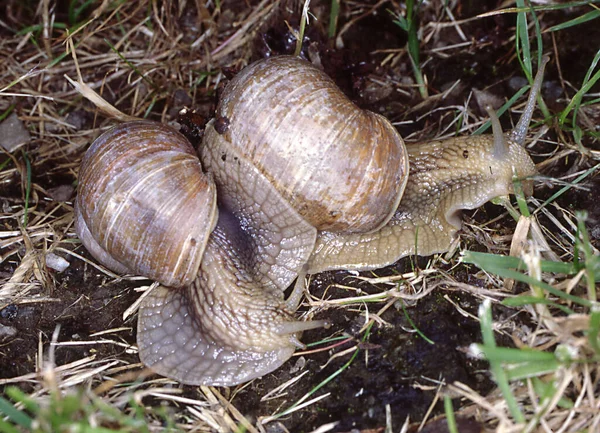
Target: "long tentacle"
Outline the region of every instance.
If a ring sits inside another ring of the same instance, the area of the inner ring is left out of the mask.
[[[545,67],[549,60],[549,56],[545,55],[540,64],[533,84],[530,92],[526,107],[516,126],[510,134],[510,138],[520,145],[524,146],[525,139],[530,122],[531,121],[536,104],[537,97],[539,93],[543,79],[544,71]]]

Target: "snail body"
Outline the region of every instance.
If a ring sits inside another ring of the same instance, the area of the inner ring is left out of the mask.
[[[387,119],[354,106],[322,71],[305,61],[285,56],[261,60],[242,71],[227,85],[213,121],[207,125],[200,153],[201,164],[209,175],[202,174],[196,157],[192,184],[206,183],[206,194],[186,194],[185,180],[161,179],[171,193],[157,196],[164,202],[185,194],[194,211],[182,207],[168,215],[185,218],[165,230],[150,223],[161,220],[155,206],[132,232],[148,244],[146,236],[158,232],[157,245],[163,248],[156,262],[165,263],[165,250],[183,228],[183,241],[196,246],[193,253],[179,255],[174,265],[162,266],[161,272],[151,272],[124,253],[125,247],[106,231],[116,227],[129,234],[124,221],[128,201],[138,208],[137,191],[147,191],[139,184],[155,178],[152,163],[137,163],[137,158],[153,157],[154,141],[163,146],[166,135],[181,136],[166,126],[146,121],[122,124],[99,138],[85,156],[80,173],[80,192],[76,203],[77,233],[95,258],[116,271],[141,273],[162,283],[142,301],[138,322],[138,343],[141,360],[156,372],[188,384],[233,385],[268,373],[286,361],[301,344],[297,339],[301,331],[324,325],[323,321],[298,322],[294,317],[303,285],[297,284],[287,301],[283,292],[300,275],[332,269],[372,269],[385,266],[408,254],[426,255],[446,250],[461,224],[459,210],[474,208],[495,197],[512,193],[513,177],[524,178],[535,175],[535,167],[522,145],[541,80],[542,64],[526,112],[513,133],[503,135],[496,118],[493,136],[458,138],[407,147]],[[170,160],[187,159],[191,149],[177,143]],[[120,141],[126,135],[146,144],[135,144],[130,152]],[[204,227],[201,235],[187,230],[184,219]],[[129,168],[132,181],[119,180]],[[114,162],[125,156],[126,163]],[[117,209],[119,218],[110,215]],[[183,268],[184,276],[176,275]]]
[[[492,136],[471,136],[406,145],[410,162],[409,180],[399,207],[389,222],[379,230],[369,233],[338,233],[320,232],[308,265],[308,273],[314,273],[337,269],[357,270],[361,271],[385,267],[406,256],[415,254],[426,256],[447,251],[457,232],[462,226],[461,211],[477,208],[494,198],[514,193],[513,186],[514,179],[523,179],[523,189],[526,194],[532,192],[532,177],[537,174],[534,163],[522,146],[513,141],[508,142],[507,153],[500,158],[494,156],[494,144]]]

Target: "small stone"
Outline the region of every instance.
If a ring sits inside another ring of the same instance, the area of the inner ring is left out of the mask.
[[[80,130],[84,128],[88,120],[88,113],[83,110],[75,110],[68,113],[66,117],[66,123],[70,124],[76,130]]]
[[[502,106],[503,100],[494,94],[490,92],[483,90],[473,89],[474,95],[479,108],[482,113],[486,113],[486,109],[485,107],[489,105],[492,109],[496,110]]]
[[[65,202],[70,200],[74,193],[74,187],[71,185],[61,185],[56,187],[48,189],[47,192],[49,197],[54,201],[61,202]]]
[[[306,359],[302,356],[300,357],[299,357],[295,364],[290,368],[290,374],[294,374],[304,369],[306,364]]]
[[[508,87],[510,88],[512,92],[515,92],[519,90],[525,86],[529,84],[526,78],[521,76],[514,76],[509,79],[508,83]]]
[[[46,266],[58,272],[62,272],[68,268],[70,264],[67,260],[53,253],[48,253],[46,256]]]
[[[22,122],[18,117],[16,113],[11,113],[0,125],[0,146],[10,153],[14,151],[24,144],[30,141],[31,137],[29,132]]]
[[[17,329],[11,326],[5,326],[1,324],[0,325],[0,341],[14,337],[17,333]]]
[[[8,319],[11,320],[17,317],[18,312],[18,308],[15,304],[10,304],[0,311],[0,318]]]

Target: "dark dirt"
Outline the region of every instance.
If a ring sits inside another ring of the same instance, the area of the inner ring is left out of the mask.
[[[10,304],[0,311],[0,325],[12,327],[17,330],[16,338],[6,341],[0,341],[0,378],[9,378],[22,375],[36,371],[39,339],[47,346],[57,325],[61,325],[58,341],[88,341],[90,335],[96,332],[119,327],[136,327],[132,319],[124,323],[122,319],[124,311],[138,298],[130,284],[116,283],[78,260],[72,260],[71,265],[63,273],[55,275],[54,287],[46,292],[49,300],[36,303],[15,305]],[[95,354],[100,357],[125,356],[134,361],[135,356],[127,355],[122,347],[107,344],[103,345],[63,346],[56,349],[55,353],[57,365],[61,365]],[[116,340],[124,339],[126,343],[135,344],[135,337],[132,331],[105,335]]]
[[[385,312],[382,317],[390,326],[375,326],[350,366],[318,392],[332,394],[318,403],[281,420],[282,424],[291,432],[310,431],[324,423],[341,421],[334,431],[349,431],[354,428],[380,428],[385,425],[385,405],[390,404],[396,429],[408,415],[412,421],[419,421],[429,408],[436,391],[437,381],[461,381],[485,395],[493,386],[484,364],[467,357],[465,350],[471,343],[481,341],[478,323],[460,314],[443,296],[448,296],[465,310],[476,316],[479,300],[467,294],[440,289],[406,309],[416,326],[433,344],[414,333],[399,304]],[[40,339],[47,346],[57,325],[61,325],[59,341],[86,341],[93,332],[125,326],[132,330],[109,336],[130,344],[135,344],[135,319],[122,320],[123,313],[137,297],[131,283],[115,283],[75,258],[63,274],[54,274],[52,283],[39,290],[51,300],[34,304],[6,305],[0,312],[0,325],[17,329],[16,337],[0,340],[0,379],[35,372]],[[346,49],[337,51],[329,47],[321,23],[310,27],[305,43],[305,54],[309,46],[317,49],[326,70],[357,105],[382,113],[394,121],[419,118],[422,112],[407,112],[420,100],[414,88],[405,87],[406,93],[388,92],[380,88],[373,89],[366,78],[376,78],[383,82],[412,75],[407,61],[396,67],[379,68],[372,65],[383,55],[370,55],[372,51],[402,47],[407,37],[390,20],[383,5],[378,14],[358,22],[345,36]],[[473,37],[474,43],[461,54],[447,58],[434,57],[425,67],[430,92],[436,94],[460,77],[463,85],[445,104],[463,104],[472,88],[485,88],[502,99],[515,93],[508,83],[521,70],[514,56],[513,46],[505,43],[514,33],[515,16],[507,14],[495,18],[476,20],[463,26],[463,31]],[[564,79],[578,86],[599,44],[580,44],[580,33],[585,31],[587,40],[600,40],[600,28],[595,21],[563,32],[556,42]],[[299,358],[295,357],[280,369],[240,391],[233,403],[249,420],[281,410],[282,399],[260,402],[262,395],[294,376],[289,372]],[[350,342],[329,352],[307,355],[305,368],[311,372],[287,393],[286,408],[346,363],[352,354],[336,359],[323,368],[331,353],[346,349],[355,343]],[[584,190],[573,190],[558,200],[564,207],[588,210],[591,235],[596,246],[600,246],[600,206],[597,199],[600,182],[597,178]],[[332,329],[304,333],[303,342],[316,341],[336,333],[362,339],[358,332],[364,323],[364,316],[347,310],[330,310],[320,314],[333,322]],[[286,26],[266,26],[254,42],[253,58],[290,52],[294,46]],[[120,356],[137,363],[137,358],[114,345],[60,347],[56,352],[57,365],[61,365],[94,353],[102,357]],[[415,133],[420,140],[433,136],[447,120],[434,111],[417,122],[399,127],[403,135]],[[72,183],[74,179],[63,172],[55,174],[34,162],[34,181],[44,189]],[[565,102],[562,88],[557,83],[556,69],[550,67],[546,75],[546,102],[553,111],[561,109]],[[332,282],[348,283],[348,274],[340,272],[317,276],[311,287],[311,293],[318,298]],[[463,3],[458,20],[498,7],[496,1]],[[216,102],[213,92],[199,93],[193,105],[205,119],[209,118]],[[20,180],[17,176],[0,191],[3,203],[22,200]],[[555,176],[565,174],[574,163],[573,159],[564,159],[547,168],[544,174]],[[457,280],[476,285],[481,284],[465,266],[452,271]],[[501,212],[497,206],[488,205],[474,214],[475,220],[487,221]],[[94,121],[87,110],[71,112],[71,121],[85,127]],[[186,92],[178,93],[174,90],[172,114],[190,102]],[[21,257],[17,255],[0,264],[1,275],[11,275]],[[377,274],[388,275],[412,268],[410,258]],[[568,19],[563,11],[544,15],[546,26]],[[455,32],[449,30],[441,33],[439,45],[449,45],[457,41]],[[484,250],[471,233],[467,233],[468,248]],[[498,223],[510,234],[515,222],[506,217]],[[349,295],[340,289],[328,289],[328,295],[334,299]],[[554,192],[542,186],[535,195],[543,199]],[[538,162],[545,157],[536,155],[549,151],[542,145],[532,151]],[[118,80],[110,84],[114,95],[118,95],[121,84]],[[543,41],[548,50],[553,44],[547,34]],[[187,395],[196,396],[195,388],[185,387]],[[438,401],[433,414],[442,413],[442,406]],[[376,292],[376,288],[364,285],[363,292]],[[412,261],[421,267],[426,263],[422,258]],[[504,128],[510,128],[510,119],[504,116]],[[52,166],[73,161],[54,160]],[[500,344],[510,346],[512,342],[500,340]],[[153,112],[160,113],[163,107],[158,105]],[[429,58],[427,50],[421,57]]]

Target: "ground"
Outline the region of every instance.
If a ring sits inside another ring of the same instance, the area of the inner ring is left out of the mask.
[[[575,347],[586,372],[560,363],[571,375],[561,391],[575,406],[600,395],[596,371],[599,354],[585,344],[590,329],[574,326],[575,318],[591,317],[588,304],[549,296],[552,306],[502,306],[501,300],[534,290],[536,285],[508,281],[460,259],[464,250],[508,255],[517,224],[504,207],[490,203],[467,214],[457,242],[449,253],[434,257],[408,257],[388,268],[360,274],[342,271],[314,275],[301,311],[331,321],[332,327],[303,333],[303,343],[323,342],[300,352],[275,372],[242,386],[225,388],[183,386],[144,371],[136,352],[136,315],[127,311],[150,282],[140,277],[119,277],[98,266],[78,241],[72,225],[79,163],[87,147],[103,130],[116,123],[115,117],[83,97],[67,78],[89,86],[123,114],[176,124],[181,108],[194,108],[199,129],[213,116],[221,84],[254,59],[294,52],[302,7],[293,1],[149,2],[9,1],[0,15],[0,117],[18,116],[12,134],[23,124],[29,135],[17,149],[6,151],[0,161],[2,217],[0,231],[0,386],[6,398],[12,385],[46,405],[55,388],[93,402],[96,396],[129,414],[141,403],[149,431],[159,431],[172,420],[181,431],[292,431],[399,431],[406,419],[418,423],[444,413],[443,395],[451,396],[461,432],[522,427],[502,405],[493,366],[473,356],[469,345],[483,342],[479,311],[484,299],[491,300],[497,345],[505,347],[529,347],[552,352],[558,347]],[[501,106],[528,82],[519,61],[524,40],[516,36],[517,14],[513,3],[461,1],[419,4],[412,21],[405,2],[342,2],[333,37],[328,36],[330,17],[335,16],[328,1],[312,1],[301,55],[319,63],[356,105],[382,114],[391,120],[408,142],[473,133],[488,118],[472,96],[477,88]],[[542,258],[571,263],[578,257],[590,262],[600,244],[597,162],[599,158],[597,86],[590,88],[575,121],[559,119],[580,88],[597,72],[590,68],[600,41],[597,18],[556,29],[552,27],[598,11],[582,3],[571,7],[538,7],[535,16],[526,8],[534,73],[538,52],[537,34],[551,60],[544,77],[543,96],[549,118],[537,110],[528,138],[528,148],[540,172],[530,207],[542,235],[531,241],[539,248],[550,246]],[[585,278],[561,274],[544,275],[544,281],[572,295],[588,299],[596,282],[584,270]],[[565,425],[565,431],[592,431],[600,420],[582,409],[570,418],[557,410],[542,425]],[[395,22],[400,15],[413,24],[420,49],[419,67],[428,93],[420,93],[407,49],[410,35]],[[512,385],[526,412],[538,414],[545,401],[532,399],[524,382],[513,381]],[[588,244],[575,246],[577,210],[587,211]],[[524,95],[500,118],[506,131],[517,121]],[[131,432],[100,410],[97,425]],[[69,267],[58,272],[48,262],[49,252],[63,258]],[[584,173],[582,183],[556,198],[552,195]],[[568,333],[548,323],[548,310]],[[286,411],[300,400],[313,402],[294,411]],[[446,424],[437,422],[430,431],[442,431]]]

